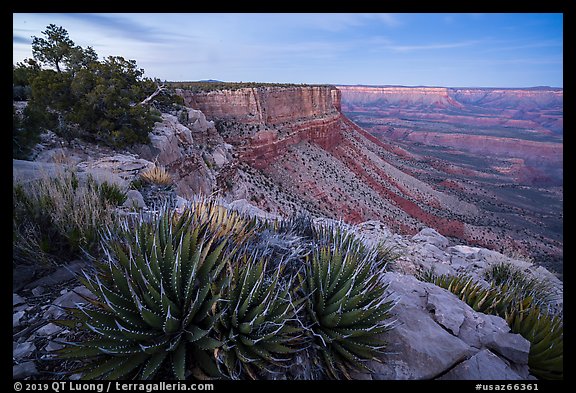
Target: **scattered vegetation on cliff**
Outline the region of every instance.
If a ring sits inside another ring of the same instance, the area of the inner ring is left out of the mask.
[[[442,275],[437,275],[432,271],[423,272],[418,276],[421,280],[431,282],[452,292],[468,304],[476,311],[499,316],[505,319],[513,332],[521,335],[531,343],[528,365],[532,374],[544,379],[563,379],[563,323],[562,310],[556,310],[552,307],[550,302],[554,300],[550,294],[548,284],[527,276],[520,270],[508,264],[498,264],[488,268],[485,277],[491,285],[487,288],[472,278],[465,275],[454,276]]]
[[[335,88],[335,86],[323,84],[316,85],[304,84],[282,83],[247,82],[226,82],[216,81],[212,82],[198,81],[194,81],[190,82],[168,82],[167,84],[176,90],[176,88],[189,90],[193,92],[206,92],[226,90],[232,90],[232,91],[245,88],[282,88],[305,87],[324,87]]]
[[[182,103],[181,98],[172,94],[156,80],[144,77],[144,70],[137,67],[136,60],[127,60],[119,56],[110,56],[100,61],[92,47],[85,48],[75,45],[64,28],[50,24],[43,33],[44,37],[33,37],[32,46],[33,59],[29,59],[13,67],[13,99],[18,100],[28,100],[26,109],[21,113],[14,113],[13,149],[19,158],[24,158],[32,145],[37,142],[37,135],[44,130],[51,130],[70,142],[74,137],[118,148],[137,143],[149,142],[148,134],[159,117],[161,109]]]

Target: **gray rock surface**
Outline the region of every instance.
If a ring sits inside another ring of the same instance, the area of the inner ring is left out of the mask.
[[[523,378],[510,367],[509,363],[499,357],[487,349],[483,349],[473,356],[455,367],[444,375],[437,379],[444,380],[522,380]]]
[[[22,364],[13,365],[13,378],[16,379],[21,379],[38,374],[38,371],[34,362],[32,361],[27,361],[29,362],[20,363]]]
[[[154,163],[139,157],[133,154],[125,153],[118,153],[113,155],[99,158],[94,160],[84,161],[76,165],[80,169],[93,174],[101,174],[101,176],[107,176],[111,173],[116,175],[123,180],[126,184],[133,180],[143,171],[154,166]]]
[[[94,296],[86,287],[82,286],[77,286],[72,290],[66,292],[56,299],[54,301],[48,308],[44,314],[44,318],[49,319],[55,319],[59,318],[65,314],[65,312],[62,308],[70,307],[74,307],[78,304],[85,304],[88,302],[79,295],[82,295],[89,298],[93,298]]]
[[[19,360],[24,358],[28,358],[36,349],[36,346],[32,342],[26,341],[27,342],[19,343],[13,343],[13,358]]]
[[[44,277],[42,277],[26,285],[25,288],[32,289],[41,286],[47,287],[55,285],[72,279],[82,270],[86,265],[84,261],[76,260],[65,266],[60,267],[52,273]]]
[[[412,241],[422,241],[435,246],[439,248],[444,248],[448,246],[449,242],[447,238],[440,234],[435,230],[431,228],[424,228],[417,234],[412,237]]]
[[[386,338],[389,343],[387,349],[389,353],[382,364],[371,364],[375,371],[373,379],[431,379],[475,353],[468,345],[438,324],[426,307],[429,293],[438,293],[444,290],[433,285],[420,282],[412,276],[407,276],[389,272],[385,276],[389,286],[388,290],[391,296],[397,297],[398,301],[393,310],[393,314],[397,322],[396,327],[386,334]],[[453,303],[457,304],[459,300],[454,296]]]
[[[13,314],[13,328],[19,327],[21,322],[20,322],[22,318],[25,314],[25,311],[18,311]]]
[[[14,293],[13,294],[13,306],[17,306],[18,305],[23,304],[25,303],[25,299],[19,295]]]
[[[493,351],[515,363],[524,364],[528,363],[530,348],[530,343],[519,334],[507,333],[509,334],[497,334],[492,336],[487,340],[485,345]]]
[[[389,284],[388,294],[398,300],[392,311],[396,326],[384,336],[388,342],[387,353],[382,359],[382,363],[371,362],[369,366],[373,369],[371,379],[433,379],[437,378],[450,379],[477,379],[477,373],[509,379],[526,379],[529,342],[520,336],[510,333],[509,327],[502,318],[478,313],[448,291],[429,283],[421,282],[411,275],[390,272],[385,274],[385,281]]]
[[[145,209],[147,208],[146,204],[142,195],[138,190],[129,190],[126,195],[127,197],[126,201],[123,204],[123,206],[128,208]]]
[[[41,336],[52,336],[62,331],[63,329],[62,327],[52,323],[48,323],[36,331],[36,335]]]

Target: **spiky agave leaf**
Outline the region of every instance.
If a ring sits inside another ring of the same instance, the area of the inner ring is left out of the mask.
[[[535,289],[541,288],[538,283],[528,280],[528,284],[512,270],[507,267],[498,266],[489,277],[493,278],[492,286],[488,288],[482,286],[471,277],[464,275],[453,276],[447,275],[436,275],[431,272],[425,272],[419,275],[420,279],[431,282],[452,292],[477,311],[499,316],[505,319],[513,332],[521,335],[531,343],[528,363],[531,373],[543,379],[563,379],[563,321],[560,314],[556,314],[544,308],[544,303],[542,299],[535,301]]]
[[[96,271],[84,274],[80,281],[97,297],[89,306],[70,311],[71,321],[80,326],[91,338],[87,341],[71,343],[58,352],[61,358],[77,358],[90,360],[82,377],[114,379],[134,376],[146,379],[152,378],[163,366],[168,365],[177,379],[185,378],[188,365],[195,363],[210,375],[215,369],[213,350],[222,343],[211,336],[217,316],[213,310],[220,297],[220,289],[212,284],[218,280],[230,254],[227,250],[230,235],[224,231],[211,230],[208,221],[201,222],[190,212],[179,215],[168,209],[161,211],[156,221],[138,220],[134,226],[124,225],[118,234],[111,231],[102,244],[107,258],[97,264]],[[205,351],[209,355],[190,358],[189,354]]]
[[[513,288],[523,297],[531,296],[535,302],[545,305],[555,304],[557,294],[552,290],[552,285],[549,281],[536,278],[518,268],[511,263],[501,262],[490,265],[484,272],[485,279],[497,286],[507,285],[509,287]]]
[[[296,345],[300,343],[298,337],[302,330],[293,322],[300,302],[292,302],[290,296],[291,285],[279,280],[282,271],[277,270],[273,276],[266,274],[266,263],[264,259],[257,260],[253,257],[244,256],[242,263],[236,263],[229,281],[223,292],[223,301],[217,304],[221,314],[216,329],[218,339],[224,343],[218,352],[219,366],[228,377],[234,379],[248,378],[256,379],[263,373],[287,366],[292,354],[297,350]]]
[[[312,337],[321,354],[327,374],[331,378],[350,377],[350,371],[359,369],[367,370],[366,361],[371,360],[379,361],[377,355],[382,354],[387,342],[381,336],[391,328],[389,311],[393,305],[392,301],[387,300],[385,293],[387,286],[381,280],[381,271],[375,270],[375,253],[369,254],[344,235],[336,233],[338,241],[330,246],[322,246],[308,258],[303,272],[299,275],[302,295],[306,300],[306,308]]]

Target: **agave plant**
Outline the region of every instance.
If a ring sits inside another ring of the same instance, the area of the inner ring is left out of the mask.
[[[520,334],[531,343],[528,363],[531,373],[542,379],[558,380],[563,378],[563,322],[561,316],[548,313],[538,307],[533,307],[526,309],[519,308],[513,310],[506,315],[506,319],[513,332]]]
[[[376,356],[381,353],[387,344],[381,335],[392,327],[387,321],[393,302],[386,299],[385,293],[387,286],[381,281],[381,271],[375,269],[374,254],[366,256],[349,237],[338,235],[340,241],[331,247],[323,246],[307,258],[304,272],[299,275],[302,296],[306,299],[305,304],[310,324],[309,328],[316,347],[321,355],[327,376],[338,380],[342,376],[350,379],[350,370],[369,370],[365,363],[368,360],[380,361]]]
[[[485,279],[497,286],[501,286],[505,285],[514,289],[521,293],[524,297],[532,297],[534,301],[546,305],[552,304],[556,301],[556,296],[552,290],[550,282],[533,277],[525,273],[521,270],[510,263],[503,262],[490,265],[484,273]]]
[[[145,181],[149,183],[158,185],[163,186],[167,186],[172,185],[173,181],[170,175],[163,166],[159,166],[155,165],[155,166],[149,168],[140,173],[140,178]]]
[[[290,283],[283,284],[279,279],[282,273],[279,269],[273,276],[266,275],[266,262],[262,259],[256,263],[256,258],[248,258],[244,256],[243,262],[235,264],[223,293],[224,301],[217,304],[220,316],[216,329],[216,337],[224,343],[217,351],[218,362],[223,374],[233,379],[247,378],[256,379],[263,374],[270,375],[276,369],[285,369],[292,355],[297,349],[294,345],[301,344],[298,336],[302,330],[294,323],[299,302],[292,302],[290,295],[291,287]]]
[[[452,292],[477,311],[499,316],[505,319],[513,332],[521,335],[531,343],[529,358],[529,367],[531,372],[538,377],[546,379],[563,379],[563,322],[561,316],[550,312],[543,308],[542,302],[534,297],[541,284],[537,282],[527,281],[531,285],[525,286],[526,282],[511,270],[504,268],[492,273],[495,278],[489,288],[484,287],[471,277],[464,275],[455,276],[445,275],[438,276],[430,271],[421,273],[418,277],[422,280],[431,282]]]
[[[142,218],[133,226],[125,223],[116,234],[109,232],[102,243],[107,259],[99,262],[94,273],[85,273],[81,281],[95,296],[97,300],[90,300],[90,305],[69,310],[72,319],[58,323],[74,328],[79,327],[92,338],[83,342],[69,343],[58,354],[60,358],[73,358],[87,360],[88,364],[82,369],[84,379],[115,379],[133,376],[143,379],[150,379],[167,364],[177,379],[185,379],[189,367],[200,367],[205,374],[216,376],[218,373],[212,351],[222,344],[212,336],[215,323],[221,317],[215,309],[220,297],[220,289],[216,283],[221,281],[222,271],[230,255],[227,250],[229,235],[224,232],[211,231],[206,223],[198,223],[190,212],[178,216],[172,211],[162,211],[158,219],[147,222]]]
[[[456,275],[436,275],[431,271],[422,273],[417,277],[421,280],[431,282],[452,292],[476,311],[484,313],[503,316],[513,303],[517,300],[521,300],[517,293],[505,290],[499,291],[485,287],[470,277],[464,274]],[[532,299],[523,299],[526,305]]]

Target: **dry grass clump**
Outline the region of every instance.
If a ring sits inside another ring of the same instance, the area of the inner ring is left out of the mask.
[[[140,174],[141,179],[149,183],[166,186],[171,185],[173,181],[170,175],[163,166],[154,165],[155,166],[145,170],[142,172]]]
[[[16,263],[34,264],[38,262],[57,262],[78,256],[84,251],[96,250],[99,240],[98,230],[114,222],[114,207],[117,201],[110,197],[112,186],[105,183],[99,184],[91,178],[80,180],[75,171],[63,170],[53,175],[45,175],[40,179],[26,183],[14,183],[13,188],[13,241],[14,259]],[[122,191],[114,189],[114,195]]]

